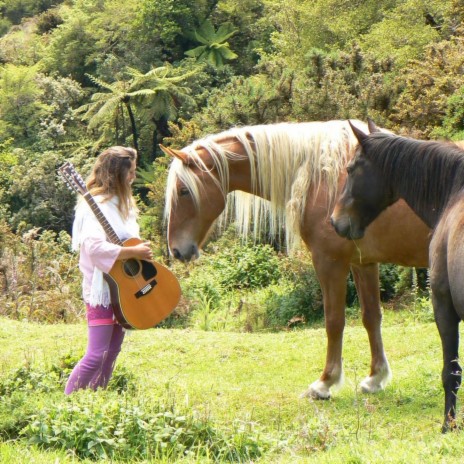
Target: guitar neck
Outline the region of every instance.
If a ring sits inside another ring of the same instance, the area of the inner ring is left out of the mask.
[[[122,246],[123,243],[118,236],[106,218],[98,205],[95,200],[90,193],[91,192],[86,192],[83,196],[86,201],[100,224],[103,228],[108,239],[111,243]]]

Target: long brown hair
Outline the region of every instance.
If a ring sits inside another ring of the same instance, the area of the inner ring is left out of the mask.
[[[137,157],[137,152],[131,147],[113,146],[102,152],[98,157],[92,171],[87,180],[87,188],[92,195],[102,195],[106,201],[115,196],[119,199],[118,207],[123,218],[127,219],[130,209],[136,209],[131,187],[127,182],[127,177],[132,165],[132,161],[136,161]]]

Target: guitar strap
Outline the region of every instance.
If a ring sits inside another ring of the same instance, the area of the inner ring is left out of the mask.
[[[76,206],[72,234],[72,250],[78,251],[82,242],[89,236],[95,237],[99,232],[102,238],[106,239],[105,232],[86,201],[81,196]],[[117,205],[118,201],[116,197],[107,201],[103,201],[103,196],[95,196],[94,199],[97,204],[119,238],[123,241],[131,237],[135,237],[139,238],[140,230],[138,225],[136,212],[132,210],[127,220],[123,220],[120,215]]]

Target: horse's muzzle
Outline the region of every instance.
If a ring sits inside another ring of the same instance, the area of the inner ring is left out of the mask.
[[[172,251],[174,258],[179,260],[182,262],[189,262],[198,258],[199,256],[199,251],[197,246],[193,244],[190,248],[182,252],[177,248],[173,248]]]
[[[342,217],[336,218],[332,215],[330,219],[330,223],[334,228],[337,234],[342,237],[351,240],[358,240],[364,237],[364,230],[359,228],[355,228],[351,222],[348,217]]]

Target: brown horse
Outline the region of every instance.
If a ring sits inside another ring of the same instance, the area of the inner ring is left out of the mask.
[[[199,140],[180,151],[163,147],[164,151],[175,158],[170,167],[166,192],[166,217],[168,224],[168,245],[173,256],[183,261],[196,259],[212,225],[225,209],[227,203],[233,205],[238,224],[243,234],[249,233],[251,216],[256,229],[268,218],[273,233],[285,228],[289,247],[300,237],[312,253],[312,260],[322,289],[326,329],[328,340],[326,363],[321,377],[310,385],[304,395],[318,398],[329,398],[331,387],[342,382],[342,345],[345,318],[346,280],[351,268],[362,310],[362,320],[368,334],[371,354],[370,374],[360,383],[363,392],[376,392],[384,388],[391,375],[382,340],[378,263],[387,262],[423,267],[427,265],[430,229],[403,203],[397,203],[376,221],[362,240],[350,242],[339,237],[330,225],[329,218],[338,190],[345,178],[345,167],[357,148],[357,141],[346,121],[329,121],[304,123],[285,123],[237,128]],[[366,128],[365,124],[358,121],[359,127]]]
[[[402,199],[434,230],[430,246],[430,281],[435,318],[441,339],[443,351],[442,381],[445,394],[443,433],[455,426],[456,396],[461,383],[461,368],[458,363],[459,333],[459,323],[464,317],[464,289],[462,282],[464,259],[464,151],[455,144],[422,141],[381,133],[372,122],[369,126],[371,134],[367,135],[353,125],[353,130],[361,145],[359,153],[349,164],[346,184],[332,216],[333,223],[339,235],[352,239],[361,239],[370,223],[387,207]],[[404,224],[399,222],[397,226],[401,230]]]

